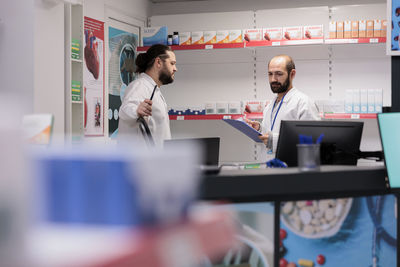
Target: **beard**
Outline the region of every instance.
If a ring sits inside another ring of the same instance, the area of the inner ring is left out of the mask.
[[[168,69],[167,71],[166,68],[164,68],[160,71],[159,76],[159,81],[164,85],[172,83],[174,81],[173,74],[168,73]]]
[[[288,76],[287,78],[283,84],[282,84],[278,82],[271,82],[270,85],[271,89],[273,93],[283,93],[287,91],[289,87],[290,83],[290,80]]]

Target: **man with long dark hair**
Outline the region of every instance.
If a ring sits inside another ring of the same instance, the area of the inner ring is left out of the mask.
[[[138,120],[140,116],[146,119],[146,120],[156,145],[162,145],[163,141],[171,138],[167,105],[164,98],[161,93],[160,86],[174,82],[174,75],[177,70],[176,65],[176,58],[170,47],[164,45],[158,44],[149,48],[146,53],[139,54],[136,59],[136,71],[139,75],[138,79],[129,84],[126,90],[119,113],[119,134],[123,137],[127,135],[135,135],[139,133],[139,125]]]

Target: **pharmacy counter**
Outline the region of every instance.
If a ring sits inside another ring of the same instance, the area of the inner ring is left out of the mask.
[[[200,197],[205,200],[226,200],[234,202],[240,202],[288,200],[297,200],[315,198],[344,197],[350,197],[372,195],[390,193],[387,181],[385,167],[330,166],[322,166],[320,172],[299,172],[297,168],[278,169],[280,168],[270,169],[225,170],[223,170],[217,175],[210,175],[204,177],[200,193]]]

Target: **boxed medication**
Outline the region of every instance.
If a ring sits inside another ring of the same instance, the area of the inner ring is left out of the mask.
[[[338,21],[337,24],[336,34],[338,39],[343,39],[344,37],[344,22],[342,21]]]
[[[307,26],[304,26],[303,28],[303,32],[304,34],[303,39],[323,39],[323,25],[311,25]]]
[[[353,90],[346,90],[345,95],[345,113],[352,113],[353,111]]]
[[[159,27],[149,27],[143,28],[143,35],[142,33],[143,39],[143,46],[150,46],[156,44],[162,44],[167,45],[168,33],[168,31],[167,26],[163,26]]]
[[[354,89],[353,92],[353,113],[360,113],[360,90],[358,89]]]
[[[179,45],[191,45],[191,32],[179,32]]]
[[[216,34],[216,42],[219,43],[229,43],[229,31],[227,30],[218,30]]]
[[[215,44],[216,42],[216,31],[204,31],[203,33],[204,39],[204,43],[207,44]]]
[[[243,42],[242,35],[242,30],[230,30],[229,33],[229,42],[232,43],[239,43]]]
[[[367,90],[365,89],[361,89],[360,92],[360,113],[368,113],[368,99]]]
[[[365,38],[366,36],[366,20],[360,20],[359,23],[359,38]]]
[[[374,21],[372,20],[367,20],[366,25],[366,37],[374,37]]]
[[[241,114],[241,102],[239,101],[232,101],[228,103],[229,114]]]
[[[336,32],[337,34],[336,25],[336,21],[330,21],[329,24],[329,38],[331,39],[335,39],[337,37]]]
[[[244,102],[244,111],[248,113],[262,113],[265,107],[265,101],[253,100],[249,100]]]
[[[202,31],[193,31],[195,32],[191,32],[191,44],[195,45],[198,44],[204,44],[204,36]]]
[[[382,24],[381,35],[380,37],[386,37],[387,35],[387,20],[382,20]]]
[[[375,90],[373,89],[368,89],[367,92],[367,97],[368,109],[368,113],[375,113]]]
[[[222,101],[220,102],[216,102],[216,113],[219,114],[228,114],[228,102],[224,102]]]
[[[345,40],[347,38],[351,38],[351,23],[353,22],[349,21],[344,21],[344,36]]]
[[[262,36],[263,30],[261,29],[248,29],[244,30],[244,40],[248,42],[253,41],[260,41],[262,40]]]
[[[381,89],[375,89],[375,111],[376,113],[380,113],[382,112],[383,100],[383,90]]]
[[[205,105],[205,110],[206,114],[216,114],[216,102],[207,102]]]
[[[383,22],[379,19],[375,19],[374,22],[374,26],[373,37],[381,37],[382,23]]]
[[[282,27],[277,27],[273,28],[264,28],[263,31],[263,36],[264,40],[271,41],[278,41],[283,39],[283,32]]]
[[[302,33],[303,29],[303,27],[301,26],[296,26],[292,27],[284,27],[283,29],[284,39],[289,40],[298,40],[302,39],[303,35]]]
[[[358,38],[359,36],[359,22],[357,21],[352,21],[351,24],[351,38]]]

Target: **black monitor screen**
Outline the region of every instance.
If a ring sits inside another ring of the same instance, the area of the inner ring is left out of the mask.
[[[299,142],[299,135],[312,136],[314,143],[322,133],[324,135],[321,144],[321,165],[356,165],[357,163],[360,144],[363,126],[363,122],[347,121],[282,121],[280,131],[275,157],[287,163],[289,167],[297,166],[297,148],[296,146]]]
[[[181,139],[177,139],[165,140],[165,141],[164,145],[167,146],[171,144],[176,143],[190,141],[196,142],[200,144],[202,146],[203,150],[203,156],[201,164],[204,165],[211,166],[215,166],[219,165],[219,158],[220,142],[220,138],[218,137],[207,137],[205,138],[195,138]]]

